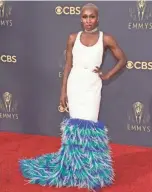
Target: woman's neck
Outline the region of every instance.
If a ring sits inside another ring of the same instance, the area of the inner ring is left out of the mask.
[[[89,33],[93,33],[98,31],[98,27],[95,28],[89,31],[85,29],[84,32]]]

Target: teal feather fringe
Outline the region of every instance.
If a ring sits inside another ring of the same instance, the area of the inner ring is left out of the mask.
[[[65,186],[70,187],[87,188],[93,191],[95,188],[102,187],[113,184],[114,172],[112,166],[112,160],[110,154],[110,149],[108,145],[109,141],[108,140],[107,131],[104,125],[98,122],[97,123],[92,121],[78,119],[74,119],[70,118],[65,120],[61,123],[62,139],[62,143],[61,147],[58,152],[54,153],[47,154],[39,156],[29,159],[22,159],[19,161],[20,167],[21,172],[25,178],[28,178],[30,184],[37,184],[45,186],[48,185],[52,186],[61,187]]]

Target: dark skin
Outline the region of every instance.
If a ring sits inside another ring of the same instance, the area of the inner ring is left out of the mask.
[[[103,38],[104,48],[104,52],[108,49],[110,49],[114,57],[116,58],[117,62],[115,66],[108,72],[104,75],[101,71],[100,68],[96,67],[93,71],[93,72],[97,73],[102,80],[108,80],[118,73],[121,69],[125,67],[126,63],[126,57],[124,53],[116,41],[115,38],[110,35],[106,34],[104,34]],[[67,104],[68,100],[67,99],[67,80],[72,67],[72,62],[73,58],[72,51],[75,40],[76,40],[77,34],[71,34],[68,39],[67,41],[66,56],[66,62],[64,70],[62,88],[61,90],[60,105],[64,107],[65,108]],[[94,8],[87,8],[82,11],[81,16],[81,22],[84,29],[85,30],[90,31],[94,29],[98,24],[98,14],[96,9]],[[80,39],[82,44],[86,46],[93,46],[97,41],[99,37],[99,33],[97,32],[92,33],[88,33],[84,31],[81,36]]]

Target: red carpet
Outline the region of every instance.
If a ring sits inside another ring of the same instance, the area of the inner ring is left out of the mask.
[[[58,189],[50,187],[42,187],[38,185],[30,185],[32,184],[25,185],[24,179],[20,173],[18,167],[18,160],[27,157],[32,157],[38,155],[57,151],[60,146],[60,139],[45,136],[23,135],[22,134],[6,133],[2,132],[4,133],[0,133],[0,192],[86,192],[89,190],[83,189],[80,190],[76,188],[64,188]],[[113,186],[108,188],[104,188],[101,192],[152,192],[152,149],[150,148],[128,146],[113,144],[111,145],[113,153],[114,165],[116,176],[116,180]]]

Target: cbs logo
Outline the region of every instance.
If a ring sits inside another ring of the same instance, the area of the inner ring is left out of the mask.
[[[17,59],[15,55],[11,56],[12,55],[0,55],[0,61],[4,63],[16,63],[17,61]]]
[[[80,13],[81,8],[77,6],[68,6],[60,7],[62,6],[57,6],[55,9],[56,14],[59,15],[79,15]]]
[[[145,61],[138,61],[132,62],[134,61],[128,61],[126,67],[127,69],[131,69],[144,70],[152,70],[152,61],[147,62]]]

